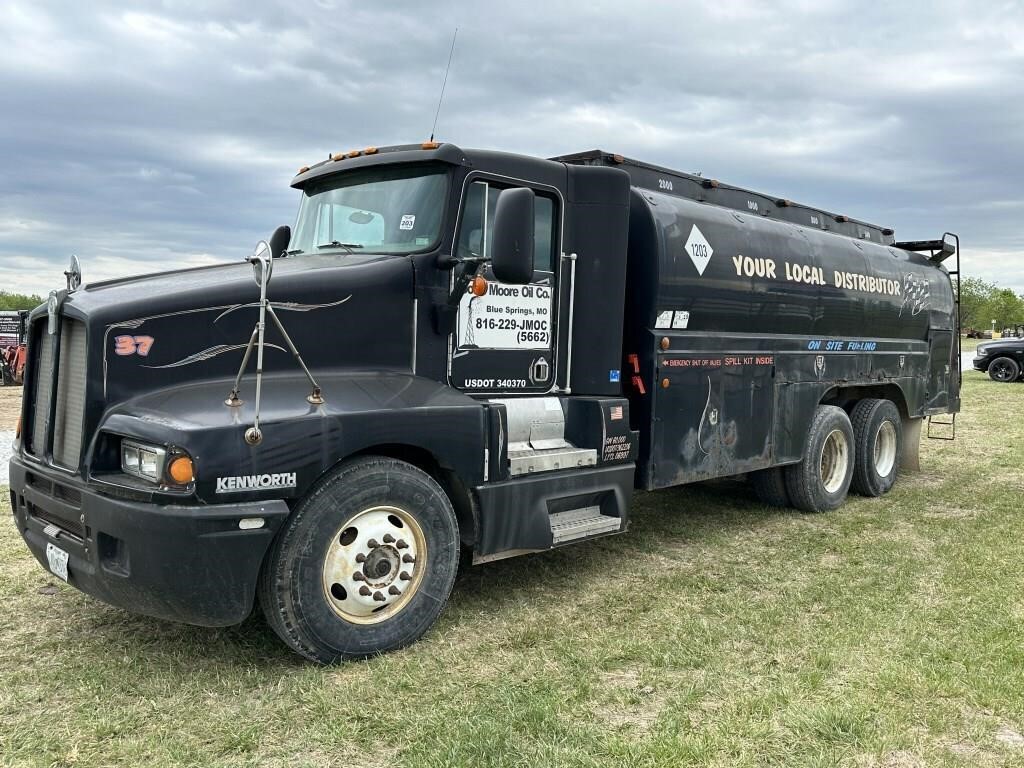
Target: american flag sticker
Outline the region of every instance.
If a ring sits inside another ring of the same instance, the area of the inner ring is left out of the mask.
[[[619,406],[614,406],[610,408],[609,415],[610,420],[622,420],[623,416],[623,408],[620,404]]]

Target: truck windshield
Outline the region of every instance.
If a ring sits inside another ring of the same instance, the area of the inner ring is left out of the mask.
[[[383,166],[355,171],[306,188],[301,203],[294,235],[289,246],[289,254],[325,253],[334,250],[400,254],[429,249],[435,244],[439,236],[447,189],[447,172],[443,166]]]

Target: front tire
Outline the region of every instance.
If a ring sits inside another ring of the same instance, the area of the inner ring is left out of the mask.
[[[851,412],[851,421],[854,432],[855,465],[851,487],[856,493],[871,497],[878,497],[889,491],[896,482],[902,450],[902,432],[900,416],[895,404],[888,400],[867,398],[856,403]]]
[[[801,462],[785,467],[786,487],[793,506],[805,512],[821,512],[836,509],[845,501],[852,479],[854,464],[854,436],[849,417],[842,409],[834,406],[819,406],[812,419]]]
[[[459,557],[458,524],[449,498],[432,477],[408,463],[385,457],[366,457],[347,462],[328,474],[297,507],[276,539],[260,574],[259,601],[269,624],[289,647],[311,660],[326,664],[346,658],[364,657],[400,648],[420,638],[440,615],[454,583]]]
[[[988,369],[988,373],[991,379],[996,382],[1005,383],[1016,381],[1020,375],[1020,367],[1016,361],[1012,358],[1003,356],[997,358],[990,363]]]

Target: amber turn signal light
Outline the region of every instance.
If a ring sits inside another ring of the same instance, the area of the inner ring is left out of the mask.
[[[488,286],[487,280],[483,277],[478,275],[471,280],[471,291],[473,295],[479,297],[486,294]]]
[[[171,461],[168,468],[168,473],[171,479],[176,483],[182,485],[190,483],[194,478],[194,470],[193,463],[190,457],[184,455],[180,455]]]
[[[22,419],[20,415],[19,415],[16,422],[15,431],[15,440],[20,439],[22,432]]]

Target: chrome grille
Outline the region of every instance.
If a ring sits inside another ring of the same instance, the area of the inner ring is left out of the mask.
[[[54,359],[52,338],[46,331],[46,320],[37,322],[31,338],[33,343],[39,346],[38,361],[31,371],[33,378],[33,415],[30,451],[34,455],[42,459],[46,453],[46,439],[48,432],[47,426],[51,408]]]
[[[45,459],[51,445],[54,464],[70,469],[76,468],[81,454],[85,399],[86,363],[86,332],[84,323],[63,317],[60,325],[59,348],[55,357],[54,338],[48,333],[46,320],[37,323],[32,336],[32,344],[38,346],[37,362],[30,373],[33,378],[30,384],[33,395],[33,411],[29,450],[36,458]],[[51,431],[50,414],[52,409],[55,414]],[[55,368],[57,381],[54,386]]]
[[[62,322],[61,329],[55,424],[53,442],[53,457],[56,464],[71,469],[77,468],[81,451],[83,422],[85,407],[86,331],[83,323],[65,318]]]

